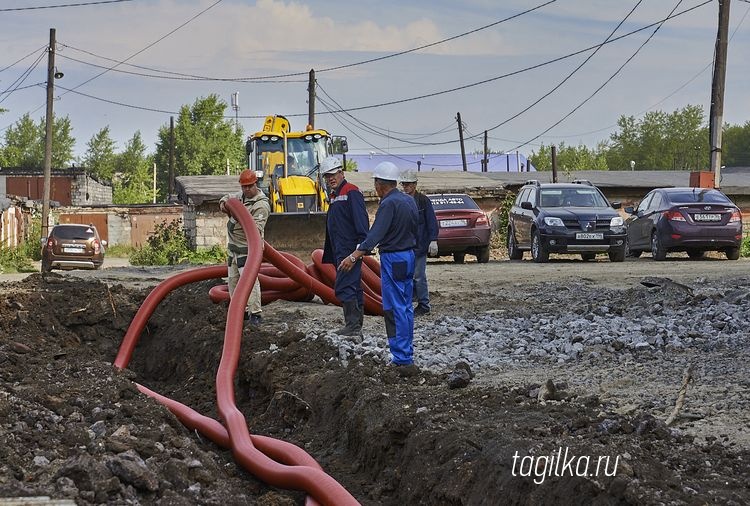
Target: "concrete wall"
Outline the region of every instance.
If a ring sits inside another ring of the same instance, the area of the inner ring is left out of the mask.
[[[76,206],[107,205],[112,204],[113,190],[111,186],[105,185],[86,175],[78,175],[72,180],[71,189],[71,205]]]

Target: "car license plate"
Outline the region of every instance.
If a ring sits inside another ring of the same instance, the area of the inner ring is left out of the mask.
[[[694,214],[692,218],[696,221],[721,221],[721,214]]]
[[[576,239],[581,240],[602,240],[603,238],[603,233],[577,233],[576,235]]]
[[[66,253],[70,253],[79,254],[84,253],[84,249],[82,248],[68,247],[63,247],[63,252]]]
[[[441,220],[440,222],[440,226],[444,228],[456,227],[460,227],[468,225],[467,224],[467,220],[463,219],[457,219],[455,220]]]

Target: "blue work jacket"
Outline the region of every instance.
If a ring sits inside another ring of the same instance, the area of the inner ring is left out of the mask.
[[[361,244],[359,250],[369,251],[377,246],[380,252],[395,252],[415,249],[418,220],[418,213],[414,198],[394,188],[381,199],[373,224],[366,238]]]
[[[336,265],[345,257],[352,253],[365,238],[369,229],[369,219],[362,194],[358,187],[344,180],[330,196],[330,205],[327,213],[326,234],[324,247],[323,262]]]

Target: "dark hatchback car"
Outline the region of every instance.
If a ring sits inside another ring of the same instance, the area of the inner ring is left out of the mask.
[[[740,210],[730,199],[719,190],[704,188],[658,188],[647,194],[634,210],[631,206],[624,210],[631,215],[626,221],[628,256],[638,257],[643,251],[650,251],[654,260],[664,260],[669,252],[685,251],[691,259],[701,258],[706,251],[722,251],[730,261],[739,259],[742,236],[742,218]]]
[[[41,269],[44,273],[55,269],[99,269],[103,263],[105,251],[106,241],[101,240],[96,227],[92,225],[72,224],[61,224],[53,227],[48,238],[44,242],[42,250]]]
[[[600,190],[589,182],[580,180],[572,183],[542,183],[535,180],[526,183],[521,189],[509,213],[507,236],[508,253],[511,260],[521,260],[525,251],[529,250],[534,261],[539,263],[548,262],[550,253],[580,254],[583,260],[593,260],[597,253],[608,253],[610,261],[621,262],[625,256],[625,229],[623,219],[616,210],[621,206],[619,202],[610,203]]]
[[[452,255],[455,263],[464,263],[466,253],[475,255],[478,263],[488,263],[490,256],[490,227],[488,217],[478,206],[470,196],[463,194],[437,194],[429,195],[437,220],[439,229],[438,246],[438,256]]]

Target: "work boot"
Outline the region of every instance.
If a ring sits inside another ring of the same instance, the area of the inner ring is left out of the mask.
[[[423,305],[419,304],[414,310],[414,316],[421,316],[426,315],[430,313],[430,308],[427,307]]]
[[[249,326],[256,329],[260,328],[262,320],[262,316],[258,313],[254,313],[252,314],[246,315],[246,320],[249,324]]]
[[[356,336],[361,335],[361,330],[362,324],[360,318],[362,318],[362,308],[358,305],[357,301],[343,301],[342,305],[344,313],[345,326],[337,330],[336,334],[343,336]]]

